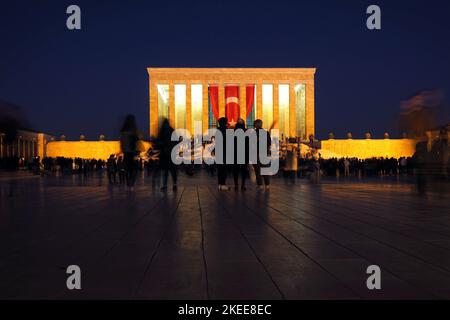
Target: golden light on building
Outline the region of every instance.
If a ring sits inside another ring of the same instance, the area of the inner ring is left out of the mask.
[[[314,80],[316,69],[312,68],[148,68],[149,80],[149,127],[151,136],[156,136],[161,118],[168,118],[174,128],[185,128],[192,132],[194,124],[200,122],[203,131],[216,126],[218,117],[226,116],[244,118],[250,128],[256,118],[262,119],[267,130],[274,121],[274,128],[280,129],[280,137],[298,137],[303,140],[307,140],[310,134],[314,134],[315,125],[314,116]],[[322,140],[320,152],[323,158],[339,157],[355,157],[360,158],[413,156],[416,141],[409,139],[390,139],[387,134],[384,139],[373,139],[369,136],[354,139],[348,132],[348,139],[335,139],[333,134],[328,140]],[[120,153],[120,141],[51,141],[47,144],[42,135],[38,137],[39,154],[55,157],[59,156],[106,159],[112,154]],[[151,145],[146,142],[146,149]]]
[[[321,148],[319,151],[323,158],[341,158],[345,157],[362,159],[373,158],[392,158],[409,157],[414,154],[417,141],[412,139],[330,139],[321,141]]]
[[[237,115],[245,120],[250,128],[254,120],[258,118],[263,120],[265,128],[269,128],[273,122],[284,136],[296,137],[306,140],[309,135],[314,133],[314,82],[315,68],[148,68],[150,101],[149,105],[150,133],[154,137],[157,133],[161,118],[166,117],[175,128],[185,128],[192,132],[194,121],[201,121],[203,131],[216,126],[217,119],[234,113],[229,121],[235,121],[236,109],[230,110],[237,107]]]

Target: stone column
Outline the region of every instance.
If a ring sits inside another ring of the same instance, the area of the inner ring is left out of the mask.
[[[314,92],[314,81],[307,81],[306,84],[306,139],[307,137],[308,139],[311,134],[315,134],[314,122],[315,114],[314,106],[315,104],[314,99],[315,101]]]
[[[273,83],[273,121],[275,122],[274,129],[279,129],[279,84],[277,83]]]
[[[170,81],[169,86],[169,120],[170,124],[174,129],[175,127],[175,94],[174,85],[173,81]]]
[[[29,157],[33,157],[33,149],[32,151],[33,145],[33,141],[30,141],[29,139],[28,144],[28,155]]]
[[[191,84],[192,83],[188,82],[186,84],[186,110],[185,114],[186,118],[186,129],[189,130],[193,135],[192,120],[192,114],[191,95]]]
[[[150,79],[149,82],[149,113],[150,135],[152,136],[156,136],[158,132],[158,100],[157,87],[155,82]]]
[[[32,157],[36,157],[37,156],[36,145],[36,139],[38,138],[33,138],[31,142],[32,146],[31,145]]]
[[[45,138],[43,133],[38,133],[37,138],[37,149],[38,147],[37,153],[40,158],[41,162],[44,157],[45,157],[46,153],[45,147],[46,147],[45,141],[44,137]]]
[[[20,159],[22,156],[22,145],[21,141],[22,139],[20,135],[17,138],[17,155]]]
[[[246,120],[246,86],[245,82],[242,82],[239,84],[240,96],[239,106],[240,110],[240,118],[242,118],[245,122]]]
[[[289,135],[290,137],[294,137],[297,135],[296,120],[295,99],[296,101],[295,92],[295,84],[296,83],[292,82],[289,85]]]
[[[205,81],[203,81],[202,84],[202,126],[203,134],[208,128],[209,115],[208,100],[208,83]]]
[[[27,143],[27,156],[28,158],[32,157],[31,146],[31,141],[28,140]]]
[[[255,120],[258,119],[263,119],[262,94],[262,82],[257,82],[256,85],[256,113]]]
[[[226,105],[225,96],[225,85],[223,82],[219,82],[219,96],[218,101],[219,99],[219,117],[225,117],[225,103]]]

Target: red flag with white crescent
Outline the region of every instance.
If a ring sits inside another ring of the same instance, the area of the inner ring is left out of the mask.
[[[219,89],[217,85],[210,85],[209,89],[210,93],[210,99],[212,111],[215,118],[217,121],[219,118],[219,102],[218,95]]]
[[[234,126],[239,118],[240,114],[239,101],[239,86],[225,86],[225,114],[230,126]]]

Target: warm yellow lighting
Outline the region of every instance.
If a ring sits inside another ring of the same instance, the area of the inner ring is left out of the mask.
[[[390,158],[409,157],[414,154],[417,141],[410,139],[347,139],[343,140],[335,139],[330,140],[325,140],[321,141],[321,147],[320,151],[322,158],[339,158],[346,157],[363,159],[377,157],[386,157]]]
[[[296,122],[296,126],[297,130],[296,135],[303,140],[309,139],[306,136],[306,88],[305,84],[298,84],[294,86],[295,98],[295,102]]]
[[[186,85],[184,84],[177,84],[174,86],[174,90],[175,98],[174,96],[175,110],[175,124],[174,122],[175,129],[182,128],[186,128]]]
[[[265,129],[269,129],[272,124],[273,120],[273,85],[271,84],[263,84],[262,87],[262,114],[263,126]]]
[[[201,84],[195,84],[191,85],[191,103],[192,121],[192,125],[193,129],[196,123],[200,122],[200,127],[198,128],[202,128],[202,102],[203,104],[202,89],[203,89]]]
[[[287,84],[280,84],[279,87],[279,122],[280,138],[283,133],[284,137],[289,136],[289,85]]]
[[[46,144],[46,156],[51,157],[83,158],[84,159],[99,159],[106,160],[112,154],[118,155],[121,154],[120,141],[53,141]],[[150,146],[149,142],[142,141],[143,148],[142,152],[145,152]]]
[[[167,84],[159,84],[157,85],[158,97],[158,125],[159,127],[161,123],[161,119],[170,117],[169,116],[169,85]]]

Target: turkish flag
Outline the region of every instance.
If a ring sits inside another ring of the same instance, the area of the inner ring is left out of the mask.
[[[246,88],[246,119],[248,118],[252,110],[254,103],[255,85],[247,85]]]
[[[211,106],[213,114],[216,120],[220,119],[219,118],[219,102],[218,95],[219,89],[217,85],[211,85],[209,86],[210,98]]]
[[[239,118],[240,114],[239,101],[239,86],[225,86],[225,114],[229,124],[233,127],[237,122]]]

